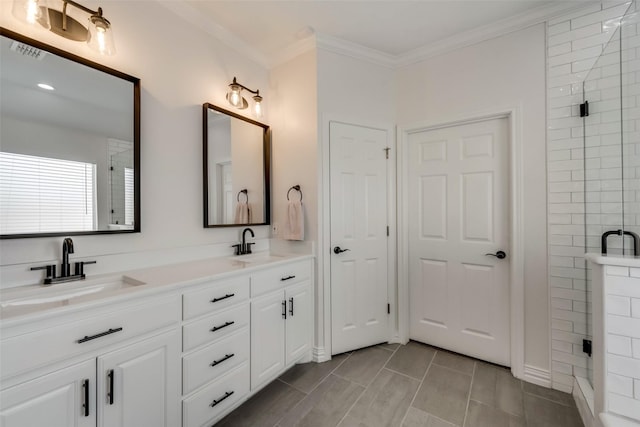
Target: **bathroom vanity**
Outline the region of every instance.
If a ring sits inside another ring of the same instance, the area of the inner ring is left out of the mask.
[[[313,313],[312,256],[277,255],[257,253],[252,255],[209,259],[152,268],[48,287],[33,285],[1,293],[0,390],[0,424],[6,427],[21,427],[33,425],[61,426],[174,427],[196,427],[212,425],[294,364],[311,359]]]

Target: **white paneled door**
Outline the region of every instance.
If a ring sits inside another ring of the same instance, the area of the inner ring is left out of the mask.
[[[388,201],[387,181],[388,165],[387,131],[341,123],[330,122],[331,246],[331,295],[332,327],[332,355],[387,341],[389,336],[387,306],[388,301],[387,254],[388,239],[387,235]]]
[[[410,338],[506,366],[510,366],[509,315],[509,201],[508,120],[496,119],[413,133],[408,136],[408,203],[409,251]]]

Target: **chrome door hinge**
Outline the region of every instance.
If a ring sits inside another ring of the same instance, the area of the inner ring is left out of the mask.
[[[385,152],[386,159],[389,159],[389,155],[390,147],[387,147],[383,149]]]

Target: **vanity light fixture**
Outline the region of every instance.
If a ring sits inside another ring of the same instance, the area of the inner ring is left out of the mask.
[[[56,34],[71,40],[86,42],[91,49],[103,55],[113,55],[116,51],[110,22],[104,17],[101,6],[96,12],[72,0],[62,0],[62,10],[60,11],[48,7],[47,0],[13,0],[12,13],[17,19],[28,24],[38,24]],[[89,15],[86,26],[67,14],[67,8],[69,4]]]
[[[253,94],[254,105],[253,110],[254,116],[260,120],[263,116],[262,103],[263,99],[258,90],[252,90],[237,82],[236,77],[234,77],[232,82],[229,86],[229,91],[226,96],[226,98],[230,104],[239,109],[244,109],[248,108],[248,103],[241,93],[243,89]]]

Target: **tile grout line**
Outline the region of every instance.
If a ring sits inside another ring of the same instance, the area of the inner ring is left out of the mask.
[[[274,427],[277,427],[281,421],[285,418],[288,413],[292,411],[304,401],[309,396],[329,377],[334,373],[334,371],[344,364],[353,354],[355,352],[351,352],[347,357],[317,383],[309,392],[310,393],[305,393],[305,396],[285,413],[280,417],[274,425]],[[280,381],[297,390],[295,387],[281,380]]]
[[[435,351],[431,359],[416,391],[409,405],[401,422],[401,426],[403,426],[406,420],[409,410],[412,408],[416,398],[419,392],[423,385],[427,375],[432,366],[436,356],[439,350],[435,350]],[[430,413],[429,416],[431,416]]]
[[[378,371],[371,381],[370,381],[368,385],[364,386],[364,388],[360,394],[354,402],[345,413],[344,415],[336,425],[336,427],[340,425],[348,415],[353,408],[364,394],[366,393],[370,386],[380,374],[386,365],[396,352],[394,350],[385,361],[382,366]],[[361,385],[362,384],[356,383],[358,382],[347,380],[353,383]]]
[[[471,394],[475,377],[477,367],[478,363],[477,361],[474,361],[474,365],[469,388],[467,401],[463,420],[462,425],[461,427],[464,427],[466,423],[467,418],[471,399]]]

